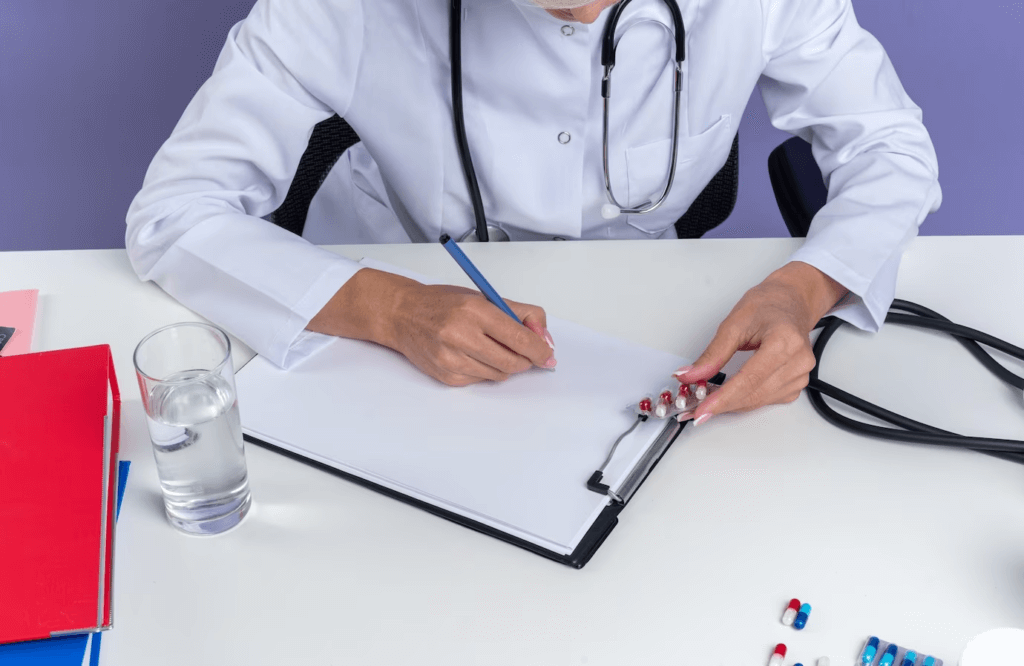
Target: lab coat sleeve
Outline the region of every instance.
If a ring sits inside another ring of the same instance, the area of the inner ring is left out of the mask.
[[[258,353],[286,369],[331,340],[304,330],[307,323],[359,268],[359,264],[317,247],[263,219],[283,202],[314,125],[337,112],[344,116],[355,85],[363,39],[361,0],[259,0],[247,19],[232,28],[210,79],[198,91],[170,136],[156,155],[127,214],[126,246],[133,268],[142,279],[154,281],[184,305],[238,336]]]
[[[759,86],[773,125],[808,141],[828,187],[827,203],[814,218],[804,245],[790,258],[814,266],[853,292],[835,315],[867,331],[878,331],[893,299],[901,256],[925,217],[941,205],[937,160],[932,143],[922,121],[922,112],[906,94],[881,44],[858,24],[850,0],[763,0],[765,64]]]

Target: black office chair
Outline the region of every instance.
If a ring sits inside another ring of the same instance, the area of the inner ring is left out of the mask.
[[[295,176],[284,201],[280,207],[270,215],[270,220],[279,226],[298,235],[302,235],[311,201],[332,168],[345,151],[360,140],[357,134],[346,121],[336,114],[315,126],[307,146],[300,160]]]
[[[329,172],[345,150],[359,141],[358,135],[343,119],[336,115],[316,125],[297,169],[295,177],[283,203],[269,218],[272,222],[298,235],[302,235],[310,203]],[[698,238],[708,231],[720,225],[731,213],[737,200],[739,163],[737,134],[726,162],[675,225],[679,238]]]
[[[784,142],[774,149],[768,159],[769,176],[780,212],[792,237],[806,237],[809,227],[814,216],[825,204],[827,199],[827,190],[819,168],[813,157],[810,144],[797,136]]]

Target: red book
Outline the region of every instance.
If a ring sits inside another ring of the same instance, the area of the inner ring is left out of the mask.
[[[109,628],[112,621],[111,586],[120,409],[120,399],[110,348],[104,345],[0,358],[0,643],[46,638],[57,635],[88,632]]]

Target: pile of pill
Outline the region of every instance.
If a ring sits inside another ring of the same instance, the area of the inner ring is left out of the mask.
[[[784,626],[790,626],[797,630],[802,630],[806,626],[811,610],[810,604],[805,603],[801,603],[798,598],[791,599],[782,616],[781,621]],[[782,665],[786,651],[786,646],[780,643],[774,652],[768,666]],[[830,666],[830,661],[828,657],[820,657],[817,662],[817,666]],[[800,662],[793,665],[796,666],[804,666]]]
[[[685,416],[691,413],[711,394],[719,389],[720,385],[703,380],[691,384],[681,384],[676,391],[665,387],[658,395],[656,400],[647,395],[632,407],[637,415],[663,419],[674,417]]]
[[[810,604],[802,604],[797,598],[791,600],[782,617],[782,624],[786,626],[792,626],[794,629],[801,630],[806,626],[811,610]]]
[[[943,666],[943,660],[930,656],[926,656],[914,650],[909,650],[887,642],[881,641],[876,637],[870,637],[865,646],[858,663],[862,666]]]

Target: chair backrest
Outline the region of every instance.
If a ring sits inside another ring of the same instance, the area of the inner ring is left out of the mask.
[[[679,238],[699,238],[726,220],[731,213],[737,200],[739,171],[739,142],[738,132],[734,139],[727,161],[693,202],[687,211],[675,224]]]
[[[337,114],[315,125],[307,146],[300,160],[295,176],[283,203],[269,218],[272,222],[298,235],[302,236],[310,203],[336,162],[346,150],[360,140],[357,134],[346,121]]]
[[[269,218],[272,222],[298,235],[302,234],[310,203],[328,174],[344,151],[359,141],[358,135],[345,120],[336,115],[315,125],[306,150],[300,160],[295,177],[283,203]],[[679,238],[697,238],[721,224],[733,211],[738,191],[738,133],[726,162],[675,225]]]
[[[774,149],[768,158],[768,170],[773,189],[780,212],[792,237],[805,237],[814,217],[827,201],[827,190],[820,170],[813,157],[810,144],[797,136],[784,142]]]

